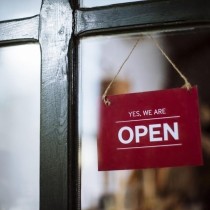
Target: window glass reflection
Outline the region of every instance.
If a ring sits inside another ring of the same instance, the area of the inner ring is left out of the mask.
[[[110,209],[121,210],[134,210],[159,209],[166,210],[168,209],[191,210],[195,209],[200,210],[208,209],[210,205],[209,201],[210,179],[210,168],[209,164],[210,160],[210,96],[210,88],[208,80],[210,73],[208,67],[210,63],[208,56],[210,52],[209,37],[209,30],[204,29],[194,31],[164,34],[152,34],[167,54],[193,85],[198,85],[200,104],[200,113],[202,133],[202,147],[204,159],[204,165],[200,167],[178,167],[137,170],[126,170],[103,172],[98,172],[97,165],[97,140],[98,130],[99,104],[103,92],[115,75],[135,43],[139,36],[135,35],[130,35],[121,37],[114,36],[83,39],[81,45],[81,106],[82,148],[81,155],[82,159],[81,163],[82,173],[82,210],[106,210]],[[115,94],[138,92],[180,87],[183,85],[183,81],[177,73],[157,48],[150,38],[143,36],[140,42],[118,76],[109,93],[110,95]]]
[[[105,0],[99,0],[101,1],[93,0],[80,0],[80,3],[82,7],[90,7],[103,6],[115,4],[122,3],[136,2],[141,1],[146,1],[144,0],[107,0],[109,1]]]
[[[24,45],[0,48],[0,209],[11,210],[39,210],[39,150],[40,104],[40,52],[39,45],[33,44]]]
[[[19,1],[15,0],[1,0],[0,15],[0,21],[13,19],[29,17],[31,16],[38,15],[40,12],[41,4],[41,0],[23,0]]]

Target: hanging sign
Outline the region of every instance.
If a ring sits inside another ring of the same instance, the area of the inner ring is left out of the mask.
[[[98,167],[99,171],[129,169],[138,169],[164,167],[171,167],[188,165],[189,166],[202,164],[200,125],[198,106],[198,99],[197,88],[195,86],[189,90],[185,88],[180,88],[165,90],[110,96],[107,97],[111,105],[105,105],[102,101],[100,115],[100,124],[98,142]]]

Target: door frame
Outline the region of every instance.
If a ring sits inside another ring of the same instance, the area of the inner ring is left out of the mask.
[[[193,0],[189,1],[177,0],[153,0],[139,2],[118,4],[107,6],[88,8],[81,8],[78,0],[43,0],[41,6],[40,13],[32,17],[24,17],[20,19],[8,20],[0,22],[0,46],[34,42],[40,44],[41,56],[41,113],[40,136],[40,210],[81,210],[81,188],[79,155],[80,151],[79,116],[79,76],[78,61],[79,45],[81,38],[100,35],[109,35],[126,33],[159,31],[162,32],[182,30],[192,30],[199,27],[209,26],[210,20],[210,1],[206,0]]]

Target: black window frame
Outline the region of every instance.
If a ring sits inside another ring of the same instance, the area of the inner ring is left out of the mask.
[[[125,33],[158,31],[163,32],[167,31],[209,26],[210,22],[210,1],[206,0],[192,0],[188,1],[178,0],[153,0],[139,2],[118,4],[107,6],[88,8],[81,8],[79,2],[75,0],[43,0],[41,7],[40,14],[30,17],[20,19],[4,21],[0,22],[0,47],[4,45],[35,42],[40,44],[41,54],[41,114],[40,137],[40,210],[81,210],[81,192],[80,169],[79,160],[80,146],[78,118],[79,114],[78,106],[79,104],[79,90],[78,49],[81,38],[90,36],[120,34]]]

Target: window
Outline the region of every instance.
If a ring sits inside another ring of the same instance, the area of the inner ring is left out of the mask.
[[[129,53],[137,39],[141,38],[139,43],[126,63],[111,88],[108,95],[111,95],[181,87],[184,84],[182,80],[156,46],[156,45],[146,34],[128,34],[109,36],[100,36],[92,38],[84,38],[81,42],[81,107],[82,128],[81,147],[82,191],[82,210],[97,209],[145,209],[148,204],[153,208],[158,208],[167,209],[171,204],[176,208],[184,209],[186,205],[188,209],[198,208],[201,209],[208,207],[208,198],[209,187],[200,180],[200,176],[203,177],[210,173],[210,169],[208,165],[209,159],[207,142],[208,143],[210,139],[208,126],[210,122],[209,117],[210,107],[210,103],[208,79],[210,73],[208,69],[209,63],[208,55],[210,50],[210,46],[208,43],[209,29],[205,27],[203,28],[186,30],[177,32],[172,31],[165,33],[150,33],[168,55],[179,67],[183,74],[188,78],[192,85],[198,85],[199,91],[201,119],[202,137],[204,160],[204,165],[200,167],[161,168],[153,169],[108,171],[104,172],[98,171],[97,154],[97,141],[100,110],[100,103],[103,92],[115,75]]]

